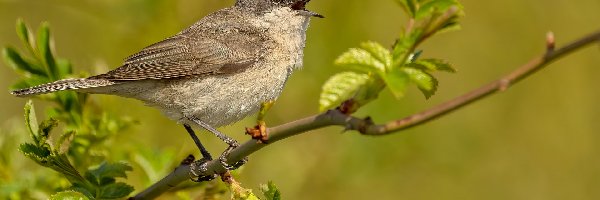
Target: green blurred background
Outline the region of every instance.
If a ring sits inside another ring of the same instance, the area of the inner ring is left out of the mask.
[[[239,179],[244,186],[256,189],[259,184],[273,180],[282,191],[284,199],[420,199],[600,199],[600,90],[600,50],[595,45],[557,62],[505,92],[476,103],[428,124],[384,137],[367,137],[351,132],[340,134],[341,128],[326,128],[279,142],[252,155]],[[448,33],[435,37],[423,46],[423,57],[446,58],[460,71],[456,75],[440,74],[439,93],[428,101],[414,88],[405,99],[396,100],[386,91],[380,98],[360,111],[357,116],[371,115],[376,122],[383,122],[410,114],[442,102],[495,79],[543,52],[546,31],[554,31],[558,46],[600,28],[600,0],[565,1],[561,0],[515,0],[493,1],[462,0],[466,13],[461,31]],[[51,22],[57,55],[72,60],[77,71],[100,73],[119,66],[123,58],[150,44],[176,33],[212,11],[231,5],[231,0],[0,0],[0,44],[21,47],[13,27],[20,16],[33,28],[43,21]],[[329,76],[341,70],[331,64],[338,54],[362,41],[373,40],[388,45],[393,43],[406,19],[392,0],[365,1],[357,0],[315,0],[307,7],[324,15],[326,19],[314,19],[308,32],[304,69],[294,74],[267,119],[268,124],[275,125],[317,113],[320,87]],[[182,127],[162,116],[157,110],[149,108],[134,100],[98,95],[93,99],[110,112],[138,119],[140,123],[124,135],[121,145],[128,145],[128,141],[134,139],[161,152],[174,152],[172,162],[177,162],[196,149]],[[7,89],[16,79],[16,74],[2,62],[0,69],[0,86],[5,92],[0,92],[0,140],[22,129],[22,108],[26,100],[9,96]],[[243,127],[253,125],[254,117],[221,129],[240,140],[248,139],[242,134]],[[213,136],[204,133],[201,137],[215,154],[226,147]],[[11,158],[27,167],[36,165],[21,155]],[[147,186],[132,180],[132,184],[139,190]],[[45,104],[37,102],[40,112]]]

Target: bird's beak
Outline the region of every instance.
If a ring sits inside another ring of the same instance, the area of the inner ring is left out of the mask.
[[[324,18],[324,16],[318,13],[312,11],[306,10],[298,10],[299,14],[304,16],[313,17]]]
[[[324,18],[324,16],[315,12],[310,11],[305,8],[306,4],[311,0],[299,0],[297,1],[291,5],[291,8],[299,12],[299,15],[310,17],[313,17]]]

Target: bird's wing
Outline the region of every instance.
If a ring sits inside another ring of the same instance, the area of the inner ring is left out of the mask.
[[[255,60],[252,55],[255,50],[248,49],[248,45],[241,49],[235,47],[237,45],[227,45],[223,42],[217,40],[204,37],[190,37],[186,35],[176,35],[142,49],[139,53],[134,54],[127,58],[122,66],[116,69],[103,74],[91,77],[89,78],[99,78],[111,80],[130,80],[161,79],[224,73],[230,73],[247,68],[253,64]]]

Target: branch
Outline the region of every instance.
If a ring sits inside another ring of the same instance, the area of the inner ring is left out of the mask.
[[[347,115],[336,109],[328,111],[324,113],[298,120],[267,129],[269,136],[269,144],[259,143],[255,140],[250,140],[232,151],[227,159],[229,163],[234,163],[271,144],[283,139],[309,131],[328,126],[341,126],[348,130],[355,130],[364,135],[372,135],[376,136],[388,134],[413,127],[428,122],[497,92],[504,91],[512,85],[536,72],[554,61],[595,42],[600,42],[600,30],[587,36],[581,38],[559,49],[555,49],[554,37],[551,33],[547,36],[546,53],[533,59],[526,64],[518,68],[509,74],[495,81],[476,89],[456,98],[416,114],[400,119],[388,122],[384,124],[374,124],[369,118],[362,119]],[[179,183],[189,179],[190,166],[187,164],[182,164],[170,174],[149,188],[132,198],[135,199],[150,199],[158,196]],[[206,172],[196,172],[197,174],[202,175],[220,174],[226,171],[219,162],[218,160],[213,160],[208,163]]]

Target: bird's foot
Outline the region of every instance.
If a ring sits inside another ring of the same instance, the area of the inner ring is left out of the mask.
[[[240,145],[236,142],[232,143],[231,143],[229,147],[219,156],[219,160],[222,166],[227,170],[234,170],[240,167],[245,164],[248,160],[248,158],[246,157],[242,159],[231,165],[227,163],[227,158],[233,149],[237,148]]]
[[[190,173],[189,175],[191,180],[195,182],[199,182],[210,181],[218,177],[218,175],[217,174],[207,175],[199,175],[208,171],[207,166],[209,161],[211,161],[212,160],[206,158],[202,158],[202,159],[194,161],[190,164]]]

